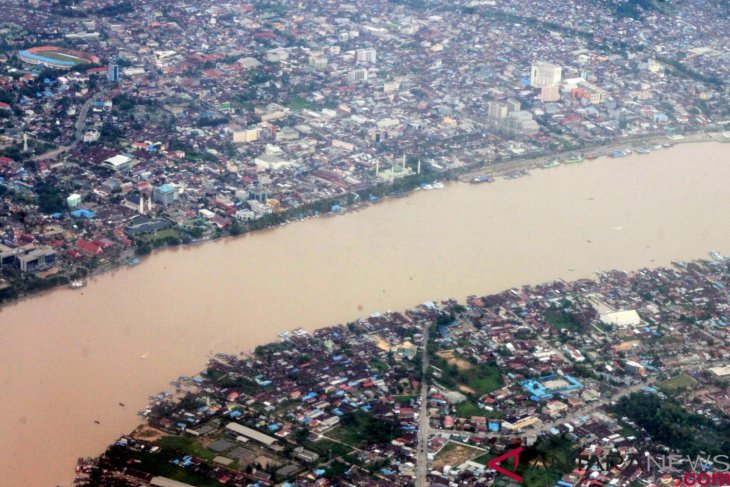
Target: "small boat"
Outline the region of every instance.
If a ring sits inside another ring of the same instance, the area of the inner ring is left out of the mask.
[[[619,150],[612,152],[611,155],[612,157],[617,158],[626,156],[626,152]]]
[[[651,151],[652,150],[647,147],[641,147],[636,149],[636,153],[641,154],[649,154]]]
[[[479,176],[474,178],[470,181],[474,184],[485,183],[490,183],[495,181],[495,179],[491,176]]]
[[[541,166],[544,169],[546,169],[558,166],[560,163],[561,162],[557,159],[555,159],[550,162],[546,163]]]
[[[421,188],[424,190],[430,190],[435,188],[430,184],[426,184],[421,186]]]
[[[69,287],[72,289],[78,289],[83,288],[86,284],[87,283],[83,280],[74,280],[69,283]]]
[[[597,155],[593,154],[588,154],[585,156],[587,160],[593,160],[597,158]]]
[[[711,251],[709,254],[712,259],[719,262],[723,262],[728,259],[718,251]]]
[[[564,161],[562,161],[566,164],[571,164],[578,163],[583,161],[583,157],[579,155],[575,155],[577,156],[572,156],[567,159]]]
[[[443,183],[441,182],[437,182],[433,183],[433,188],[436,189],[443,189],[445,187]]]
[[[135,257],[131,259],[127,262],[127,264],[130,268],[131,267],[138,265],[140,263],[140,259],[137,257]]]

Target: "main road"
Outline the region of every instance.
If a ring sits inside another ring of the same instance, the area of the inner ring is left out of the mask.
[[[101,90],[86,100],[80,109],[79,116],[75,124],[75,131],[74,140],[69,146],[62,146],[55,149],[33,157],[35,161],[52,159],[63,153],[67,152],[72,149],[82,140],[87,116],[92,104],[100,98],[105,92],[105,90]]]
[[[429,365],[428,344],[429,339],[430,323],[426,323],[424,326],[422,352],[422,372],[420,402],[420,409],[418,422],[416,476],[416,487],[425,487],[427,484],[428,462],[428,441],[430,434],[430,428],[428,408],[428,394],[429,386],[427,378],[427,373]]]

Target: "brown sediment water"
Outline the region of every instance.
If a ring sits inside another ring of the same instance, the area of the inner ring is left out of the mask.
[[[170,388],[168,383],[180,375],[198,373],[212,353],[247,351],[276,337],[276,333],[301,326],[307,329],[343,322],[377,311],[400,310],[427,300],[493,292],[521,284],[592,276],[594,271],[617,268],[626,270],[670,264],[670,260],[704,258],[713,249],[730,255],[730,190],[730,144],[693,144],[617,159],[606,158],[534,172],[528,177],[477,185],[454,183],[441,190],[421,191],[336,218],[312,220],[200,246],[159,252],[132,268],[124,268],[95,278],[82,290],[61,289],[0,310],[0,486],[47,486],[71,484],[76,458],[99,455],[106,446],[141,422],[136,412],[145,408],[148,396]]]

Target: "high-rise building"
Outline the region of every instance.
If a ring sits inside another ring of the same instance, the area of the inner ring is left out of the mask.
[[[161,186],[154,188],[153,195],[153,201],[158,204],[162,205],[163,207],[167,207],[174,202],[177,198],[177,191],[172,185],[166,184]]]
[[[107,79],[112,82],[119,82],[119,66],[117,62],[116,58],[112,58],[109,63],[108,68],[107,75]]]
[[[546,85],[541,88],[541,96],[540,100],[543,102],[552,102],[560,100],[560,91],[558,85]]]
[[[376,49],[372,48],[367,48],[365,49],[360,49],[356,51],[356,61],[360,63],[370,63],[375,64],[377,61],[377,56]]]
[[[367,82],[369,78],[369,74],[367,69],[360,68],[352,70],[348,73],[348,78],[350,82]]]
[[[531,64],[531,72],[530,83],[532,87],[539,88],[544,86],[557,85],[560,83],[562,76],[562,68],[558,65],[542,61],[537,61]]]

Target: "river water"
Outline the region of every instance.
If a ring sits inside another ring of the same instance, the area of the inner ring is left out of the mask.
[[[135,412],[145,408],[148,396],[169,388],[168,382],[182,374],[196,374],[214,352],[239,352],[276,338],[277,332],[302,326],[307,329],[343,322],[377,311],[399,310],[427,300],[492,292],[527,283],[592,276],[595,270],[630,269],[668,264],[672,259],[704,258],[711,249],[730,254],[730,190],[730,144],[685,144],[648,155],[598,160],[538,171],[525,178],[478,185],[451,183],[444,190],[419,191],[406,198],[386,201],[355,213],[291,224],[285,227],[190,248],[161,251],[134,268],[125,268],[96,278],[83,290],[60,289],[0,311],[0,486],[51,486],[71,482],[76,457],[97,455],[120,434],[129,433],[140,421]]]

